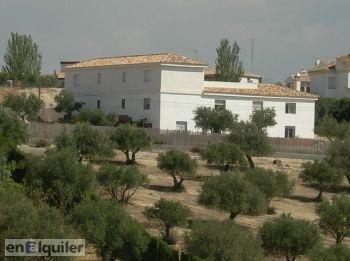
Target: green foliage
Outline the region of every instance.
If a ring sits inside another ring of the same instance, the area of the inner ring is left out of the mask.
[[[144,186],[148,183],[148,179],[146,175],[140,172],[136,166],[118,166],[110,164],[104,164],[100,169],[97,178],[100,184],[105,187],[112,197],[122,203],[126,204],[135,193],[140,186]]]
[[[0,151],[6,152],[9,149],[14,148],[17,144],[21,144],[26,140],[27,132],[25,124],[20,120],[14,112],[7,108],[0,107],[0,140],[1,146]]]
[[[172,177],[174,182],[173,189],[177,190],[181,189],[183,181],[187,178],[194,177],[197,169],[197,160],[193,159],[185,152],[177,150],[170,150],[165,153],[159,153],[157,160],[157,167],[168,174]]]
[[[317,248],[311,251],[308,256],[310,260],[311,261],[346,261],[350,260],[350,248],[343,245],[333,245],[333,246],[326,248]]]
[[[217,142],[219,143],[209,144],[207,147],[200,151],[202,158],[208,162],[208,164],[213,164],[220,168],[221,170],[226,171],[231,170],[236,168],[241,169],[245,169],[247,166],[247,162],[244,154],[239,147],[235,144],[230,143],[226,142]]]
[[[268,138],[266,131],[264,129],[260,129],[256,124],[249,122],[245,122],[241,121],[241,122],[236,123],[232,126],[231,131],[227,138],[228,141],[239,146],[241,150],[245,153],[251,168],[256,167],[252,159],[252,156],[266,156],[272,153],[273,150]]]
[[[221,260],[232,261],[254,260],[259,261],[264,259],[262,251],[260,247],[260,243],[253,234],[253,233],[229,220],[224,221],[205,220],[201,221],[196,221],[191,228],[191,233],[187,235],[185,243],[187,251],[193,255],[194,255],[209,261]]]
[[[316,103],[316,122],[320,120],[322,118],[326,116],[330,116],[334,118],[339,122],[343,122],[344,121],[349,122],[350,120],[350,98],[345,97],[340,99],[330,98],[320,98]]]
[[[134,126],[128,125],[121,125],[116,128],[116,130],[112,136],[112,138],[115,144],[117,149],[121,150],[125,155],[127,164],[136,164],[136,155],[140,150],[145,149],[151,146],[151,139],[149,135],[142,129]],[[131,152],[131,158],[129,157]]]
[[[343,140],[348,136],[350,135],[350,123],[346,122],[342,122],[338,123],[336,119],[332,117],[328,116],[325,116],[318,121],[315,127],[315,134],[319,135],[320,136],[325,137],[332,141],[337,139],[339,140]]]
[[[252,115],[251,116],[251,122],[255,124],[259,129],[261,129],[276,125],[278,123],[275,121],[276,113],[274,108],[265,108],[267,109],[258,110],[254,111]]]
[[[200,106],[195,109],[194,112],[195,115],[194,120],[197,128],[201,128],[204,133],[209,130],[213,133],[219,133],[224,132],[231,127],[233,123],[237,121],[238,115],[234,114],[230,111],[222,108],[218,109],[208,107]]]
[[[336,141],[332,142],[326,153],[326,160],[329,164],[330,165],[338,171],[342,173],[347,178],[350,185],[350,136],[343,141]]]
[[[331,201],[324,201],[317,206],[316,211],[320,217],[319,222],[320,227],[325,233],[329,234],[336,239],[336,244],[341,244],[345,237],[350,237],[350,197],[343,195],[339,196],[334,196]]]
[[[79,162],[82,162],[85,157],[97,157],[95,156],[104,157],[112,157],[114,154],[113,148],[113,144],[109,136],[105,133],[99,130],[94,128],[91,125],[84,123],[80,124],[76,124],[72,134],[71,135],[64,131],[56,137],[55,142],[58,150],[68,148],[73,148],[77,153],[79,157]]]
[[[235,41],[231,48],[228,39],[222,39],[219,46],[216,48],[217,53],[217,57],[215,62],[216,64],[216,80],[220,81],[235,82],[239,82],[244,72],[243,68],[242,63],[239,59],[240,48]]]
[[[64,112],[64,120],[69,122],[72,121],[74,112],[78,112],[82,107],[83,103],[76,102],[73,93],[69,91],[64,89],[58,94],[55,98],[56,105],[55,110],[60,113]]]
[[[184,226],[187,224],[187,220],[191,214],[190,210],[186,207],[177,202],[173,201],[169,201],[162,198],[155,203],[154,206],[145,208],[144,213],[147,219],[157,221],[161,223],[165,230],[164,235],[165,242],[172,243],[173,241],[170,235],[170,230],[176,226]]]
[[[312,249],[320,243],[320,235],[317,228],[309,222],[304,220],[293,219],[290,215],[282,214],[281,216],[273,220],[269,220],[264,223],[260,231],[262,242],[262,246],[267,254],[270,254],[274,256],[282,256],[286,257],[286,260],[294,260],[298,257],[306,254]]]
[[[175,250],[168,246],[169,245],[162,240],[157,238],[151,237],[150,240],[148,247],[141,260],[144,261],[165,261],[163,260],[170,261],[177,261],[179,260],[179,256],[178,251]],[[180,259],[183,260],[185,259]]]
[[[57,210],[42,204],[35,206],[24,195],[22,186],[10,181],[5,182],[3,179],[0,183],[0,242],[3,247],[5,245],[4,240],[11,238],[75,238],[73,231],[69,226],[65,225],[63,215]],[[2,260],[5,260],[4,255],[4,248],[0,247],[0,256]],[[19,259],[11,258],[11,260],[17,260]],[[59,260],[63,260],[62,256]]]
[[[237,173],[222,173],[221,175],[209,178],[203,184],[201,193],[199,197],[199,202],[205,206],[217,208],[221,210],[230,212],[230,219],[234,219],[239,214],[260,214],[266,211],[266,203],[265,196],[256,186],[249,182],[241,175]]]
[[[53,74],[44,74],[46,75],[41,75],[39,79],[39,83],[40,87],[57,87],[58,85],[58,79],[57,75]]]
[[[300,176],[304,182],[313,183],[317,183],[319,189],[319,193],[317,197],[316,196],[316,201],[322,201],[322,194],[326,186],[336,186],[341,183],[343,179],[343,175],[335,169],[330,166],[326,161],[317,161],[313,163],[307,162],[302,165],[303,170]]]
[[[17,81],[23,81],[28,80],[32,82],[36,80],[40,75],[41,68],[42,62],[42,55],[39,51],[38,44],[34,43],[30,35],[20,35],[17,33],[11,33],[11,37],[8,41],[8,43],[4,57],[5,66],[3,66],[3,70],[9,74],[11,79]]]
[[[9,84],[8,85],[8,80],[10,80],[10,76],[7,72],[1,71],[0,72],[0,87],[4,86],[8,86]]]
[[[245,172],[245,176],[247,180],[256,186],[260,191],[264,193],[266,201],[268,205],[268,209],[271,201],[274,197],[284,197],[289,196],[291,192],[294,184],[289,181],[287,174],[281,171],[276,172],[271,170],[267,170],[260,168],[255,168]]]
[[[82,234],[85,238],[95,245],[97,249],[97,253],[105,259],[103,260],[115,260],[116,258],[128,261],[129,260],[142,260],[142,257],[148,246],[149,241],[149,237],[144,228],[144,227],[135,221],[117,204],[113,201],[108,201],[97,198],[87,197],[73,210],[71,217],[72,222]]]
[[[37,96],[33,94],[20,93],[18,94],[11,93],[7,95],[6,95],[3,102],[2,106],[9,108],[15,112],[24,122],[27,117],[33,118],[31,119],[35,118],[43,107],[44,106],[44,102]]]
[[[91,166],[82,166],[77,161],[77,156],[74,151],[68,150],[62,150],[58,151],[50,151],[44,156],[32,156],[28,158],[27,171],[24,182],[30,192],[39,190],[43,192],[45,202],[65,212],[71,209],[82,200],[84,194],[89,193],[94,190],[95,186],[94,177],[95,179],[95,174]]]
[[[80,111],[76,118],[77,123],[78,122],[87,122],[93,125],[100,126],[117,126],[118,122],[118,118],[116,114],[115,113],[111,113],[106,115],[102,110],[98,109],[94,110],[89,110],[85,109]]]

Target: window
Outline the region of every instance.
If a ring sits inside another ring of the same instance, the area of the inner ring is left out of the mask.
[[[150,98],[144,98],[144,103],[143,104],[144,110],[150,110]]]
[[[295,138],[295,127],[293,126],[286,126],[285,129],[285,138]]]
[[[122,98],[121,103],[121,108],[124,109],[125,109],[126,103],[126,102],[125,98]]]
[[[334,77],[328,77],[328,89],[336,89],[336,78]]]
[[[74,74],[73,77],[73,82],[74,86],[79,86],[79,82],[80,76],[79,74]]]
[[[144,73],[144,82],[151,82],[151,70],[145,70]]]
[[[295,114],[296,112],[296,103],[286,103],[285,109],[285,113],[290,114]]]
[[[261,111],[263,108],[263,102],[261,101],[253,101],[253,111]]]
[[[97,75],[97,83],[100,84],[102,80],[102,75],[103,74],[99,73]]]
[[[122,82],[126,82],[126,72],[122,72]]]
[[[187,122],[185,121],[176,121],[176,130],[181,131],[187,131]]]
[[[101,107],[101,101],[99,100],[97,100],[97,109],[100,109]]]
[[[226,101],[224,100],[215,100],[215,109],[225,109],[226,107]]]

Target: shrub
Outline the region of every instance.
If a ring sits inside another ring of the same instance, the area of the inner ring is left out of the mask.
[[[49,146],[49,145],[48,141],[43,139],[40,139],[35,142],[35,147],[41,148],[45,148],[45,147]]]
[[[263,129],[268,127],[273,126],[277,124],[276,120],[275,122],[276,113],[274,108],[268,108],[260,110],[255,110],[251,116],[250,118],[252,123],[254,123],[259,129]]]
[[[77,102],[75,101],[74,94],[71,92],[67,90],[63,89],[55,98],[56,105],[55,110],[60,113],[64,113],[64,120],[69,122],[72,121],[74,112],[78,112],[82,107],[83,103]]]
[[[173,187],[174,190],[178,190],[182,188],[183,181],[187,178],[194,177],[197,169],[197,163],[195,159],[191,159],[189,155],[183,151],[175,150],[171,150],[164,153],[159,153],[157,160],[157,167],[171,176],[173,179],[174,184]]]
[[[343,245],[336,245],[326,248],[317,248],[311,251],[308,255],[310,261],[345,261],[350,260],[350,248]]]

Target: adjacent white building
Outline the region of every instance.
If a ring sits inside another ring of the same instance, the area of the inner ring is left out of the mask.
[[[350,97],[350,53],[349,55],[341,56],[336,57],[336,60],[326,60],[316,59],[315,67],[308,71],[311,78],[311,92],[317,93],[320,97],[329,98],[335,98]]]
[[[295,74],[288,77],[285,82],[288,88],[294,89],[298,91],[310,93],[311,87],[310,89],[311,85],[310,77],[307,71],[303,68],[301,68],[300,72],[298,72]]]
[[[268,129],[269,135],[273,137],[291,137],[314,138],[314,115],[316,95],[297,91],[285,87],[255,83],[241,83],[205,81],[204,76],[204,71],[207,65],[203,62],[179,55],[170,53],[161,54],[126,56],[106,58],[100,58],[84,61],[65,68],[65,88],[73,92],[77,100],[85,102],[85,108],[94,109],[99,108],[106,112],[115,112],[119,115],[128,115],[134,120],[146,119],[149,124],[158,129],[198,131],[193,120],[194,116],[193,111],[199,106],[224,107],[239,115],[239,120],[248,120],[253,111],[263,108],[275,108],[277,125]]]

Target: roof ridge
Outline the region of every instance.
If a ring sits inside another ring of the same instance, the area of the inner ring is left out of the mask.
[[[109,56],[104,56],[100,57],[92,58],[85,60],[79,61],[81,62],[85,62],[94,60],[105,59],[120,58],[129,57],[146,56],[150,56],[161,55],[170,54],[170,52],[164,52],[160,53],[156,53],[146,54],[141,54],[125,55]]]

